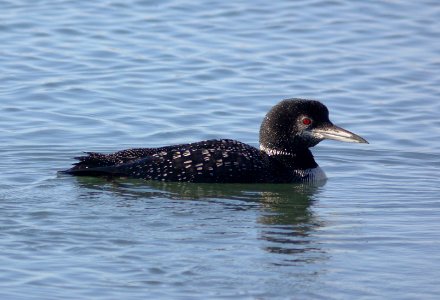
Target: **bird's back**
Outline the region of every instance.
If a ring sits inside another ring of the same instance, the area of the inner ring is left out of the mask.
[[[224,139],[222,140],[210,140],[187,144],[183,144],[157,148],[141,148],[124,150],[111,154],[90,153],[86,156],[78,157],[79,162],[72,168],[64,172],[73,175],[84,175],[125,176],[150,180],[201,182],[265,182],[270,175],[269,157],[258,149],[250,145],[233,140]]]

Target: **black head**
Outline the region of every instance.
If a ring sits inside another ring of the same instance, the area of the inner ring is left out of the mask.
[[[292,153],[305,148],[313,147],[324,139],[331,139],[348,142],[363,143],[367,143],[367,141],[359,136],[346,130],[332,124],[329,118],[329,112],[326,106],[318,101],[301,99],[286,99],[274,106],[266,115],[260,127],[260,145],[261,149],[273,154],[282,153]]]

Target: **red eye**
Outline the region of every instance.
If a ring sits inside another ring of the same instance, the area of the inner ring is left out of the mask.
[[[303,124],[306,125],[310,125],[312,122],[313,121],[309,118],[304,118],[302,121]]]

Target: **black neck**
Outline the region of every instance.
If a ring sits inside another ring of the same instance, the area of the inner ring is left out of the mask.
[[[294,151],[282,151],[274,149],[265,149],[261,149],[268,154],[272,162],[278,165],[282,165],[284,168],[291,169],[298,169],[303,170],[312,168],[316,168],[318,165],[315,160],[311,152],[308,148],[297,149]]]

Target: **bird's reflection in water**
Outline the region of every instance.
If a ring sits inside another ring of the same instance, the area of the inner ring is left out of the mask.
[[[262,192],[262,213],[258,223],[264,224],[261,231],[261,238],[266,242],[264,247],[269,252],[274,253],[291,255],[282,260],[284,265],[285,263],[295,264],[305,262],[309,262],[324,258],[324,252],[314,238],[313,233],[324,223],[314,213],[311,206],[319,194],[320,186],[304,185],[294,185],[289,187],[285,185],[281,190],[266,192]]]
[[[109,180],[87,177],[77,177],[78,183],[83,187],[87,188],[91,194],[95,195],[97,189],[113,193],[124,199],[138,199],[165,198],[175,200],[215,201],[230,210],[244,210],[249,209],[258,210],[260,216],[257,220],[261,229],[259,238],[265,251],[286,256],[274,264],[294,264],[311,262],[325,258],[325,252],[319,248],[319,244],[312,234],[324,223],[313,213],[312,204],[319,196],[320,189],[326,183],[312,184],[202,184],[171,182],[164,182],[132,180]],[[124,201],[129,205],[130,201]]]

